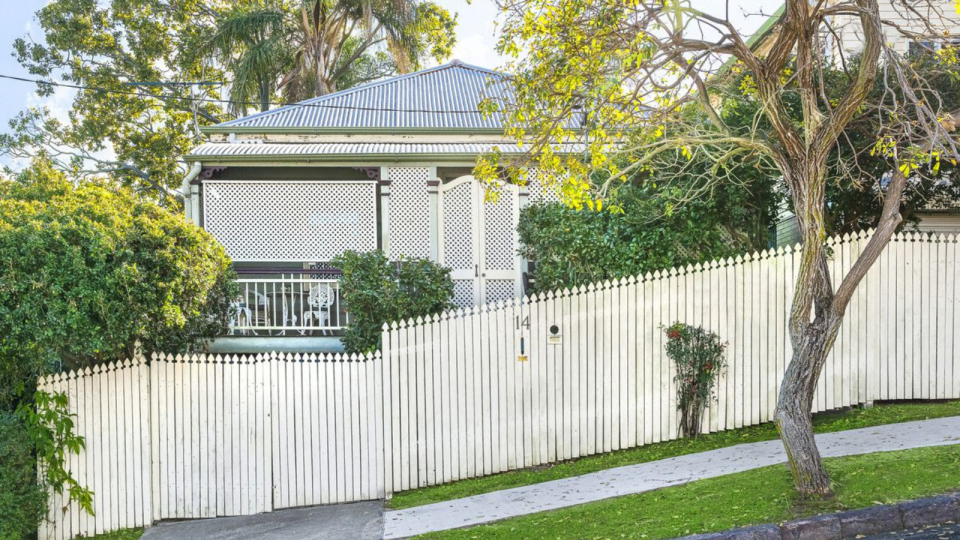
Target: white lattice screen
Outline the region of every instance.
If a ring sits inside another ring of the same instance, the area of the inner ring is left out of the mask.
[[[527,187],[529,195],[529,202],[532,204],[554,202],[560,202],[559,187],[559,183],[548,178],[546,174],[539,169],[533,168],[528,171],[527,179],[528,183]]]
[[[268,181],[208,181],[203,184],[204,206],[204,228],[223,244],[228,254],[236,261],[287,261],[294,262],[327,261],[348,249],[367,251],[377,249],[376,188],[374,182]]]
[[[390,188],[390,257],[395,259],[401,256],[426,258],[430,258],[429,198],[427,187],[429,176],[429,167],[395,167],[389,169]]]
[[[454,280],[454,293],[452,301],[457,307],[469,307],[475,305],[474,294],[474,280]]]
[[[515,280],[487,280],[485,284],[485,303],[492,303],[514,299],[517,295],[515,291]]]
[[[443,264],[454,269],[473,269],[474,265],[473,234],[473,211],[475,186],[468,182],[459,185],[443,193],[443,206],[441,215],[444,246],[443,253]]]
[[[496,201],[490,200],[483,203],[484,219],[484,265],[487,270],[511,270],[515,269],[516,251],[513,216],[515,198],[510,191],[503,189]]]

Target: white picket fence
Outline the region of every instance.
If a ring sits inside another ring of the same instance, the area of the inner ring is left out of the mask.
[[[662,327],[676,321],[703,325],[728,341],[727,360],[704,430],[719,431],[770,421],[790,347],[785,325],[799,256],[791,249],[777,250],[634,278],[394,324],[384,331],[383,353],[364,357],[297,355],[155,357],[51,377],[45,388],[66,392],[88,447],[69,463],[79,480],[94,490],[96,515],[91,517],[55,495],[41,538],[69,538],[147,524],[160,519],[250,514],[279,508],[380,498],[399,491],[677,438],[674,369],[665,355]],[[960,398],[960,320],[957,316],[960,273],[956,238],[898,234],[856,292],[816,394],[815,409],[821,411],[878,400]],[[837,277],[854,262],[869,237],[865,234],[830,241],[832,272]]]

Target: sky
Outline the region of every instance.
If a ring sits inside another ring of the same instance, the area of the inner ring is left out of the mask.
[[[458,37],[453,57],[467,63],[490,68],[498,68],[501,62],[495,51],[495,22],[497,10],[493,0],[473,0],[469,4],[464,0],[437,0],[449,10],[459,14]],[[17,38],[31,33],[35,38],[41,37],[33,14],[49,0],[0,0],[4,4],[0,21],[0,74],[33,78],[16,61],[10,54],[13,41]],[[0,131],[8,131],[7,121],[26,108],[44,105],[50,108],[54,115],[63,116],[69,108],[72,92],[63,88],[51,97],[40,99],[33,92],[35,85],[21,82],[0,79]],[[782,0],[730,0],[730,17],[744,33],[751,33],[779,6]],[[701,9],[706,9],[713,12],[725,3],[719,0],[695,0]]]

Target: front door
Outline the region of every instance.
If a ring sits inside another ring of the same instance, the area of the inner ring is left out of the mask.
[[[440,226],[440,263],[451,268],[455,288],[454,303],[462,307],[487,303],[519,297],[521,293],[520,259],[517,253],[518,244],[517,227],[519,220],[519,188],[513,185],[499,184],[497,196],[486,200],[486,190],[471,176],[465,176],[439,186]]]

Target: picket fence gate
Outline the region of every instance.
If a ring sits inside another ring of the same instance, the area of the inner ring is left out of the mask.
[[[678,437],[675,371],[664,352],[663,327],[677,321],[707,327],[727,342],[727,367],[721,374],[702,429],[712,432],[769,422],[791,347],[786,326],[800,251],[780,248],[745,256],[483,306],[389,325],[384,331],[382,353],[366,356],[275,354],[250,356],[160,355],[49,377],[41,382],[45,389],[65,393],[87,447],[68,462],[79,481],[94,491],[95,515],[87,515],[61,495],[52,494],[48,519],[40,533],[41,539],[63,539],[144,525],[163,519],[243,515],[289,507],[374,499],[410,489],[668,440]],[[897,234],[856,291],[817,389],[814,410],[822,411],[880,400],[960,398],[960,321],[957,316],[960,277],[955,236]],[[865,233],[828,240],[835,280],[849,269],[870,237]]]

